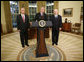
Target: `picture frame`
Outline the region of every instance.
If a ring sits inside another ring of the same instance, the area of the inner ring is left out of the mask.
[[[72,17],[73,15],[73,8],[67,8],[63,9],[63,17]]]

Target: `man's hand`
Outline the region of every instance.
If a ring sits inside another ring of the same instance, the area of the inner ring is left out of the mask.
[[[30,22],[30,25],[32,25],[32,22]]]
[[[30,30],[29,28],[28,31]]]
[[[49,30],[52,30],[52,28],[49,28]]]
[[[60,32],[62,29],[63,28],[59,28]]]
[[[20,30],[17,31],[20,32]]]

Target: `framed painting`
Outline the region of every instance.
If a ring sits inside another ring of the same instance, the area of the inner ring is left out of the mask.
[[[73,15],[73,8],[65,8],[67,9],[63,9],[63,17],[72,17]]]

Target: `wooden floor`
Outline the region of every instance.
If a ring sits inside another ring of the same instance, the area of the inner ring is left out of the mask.
[[[64,53],[66,57],[66,61],[83,61],[83,36],[73,34],[65,32],[60,32],[58,46],[53,46],[55,47],[59,47]],[[19,32],[14,32],[16,33],[13,33],[1,36],[1,61],[17,61],[17,58],[18,54],[22,49],[20,41]],[[52,41],[51,35],[52,37],[51,32],[50,30],[50,38],[46,38],[46,44],[50,44],[51,45],[52,44],[51,39]],[[33,40],[29,40],[29,45],[37,44],[36,43],[36,39],[31,39]]]

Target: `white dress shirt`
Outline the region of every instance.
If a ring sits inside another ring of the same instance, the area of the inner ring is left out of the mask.
[[[59,15],[55,15],[56,19],[58,16]]]
[[[41,13],[41,16],[43,16],[43,13]]]

